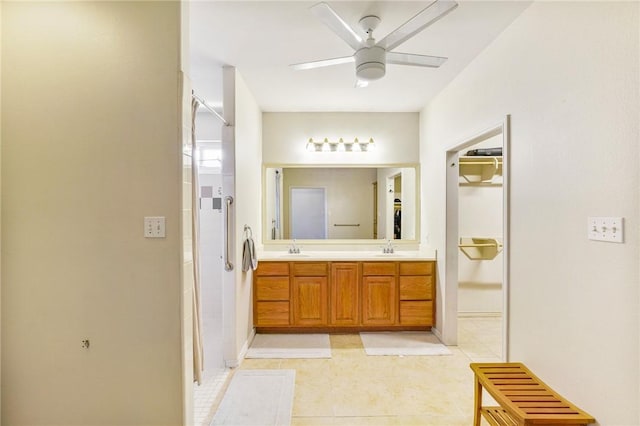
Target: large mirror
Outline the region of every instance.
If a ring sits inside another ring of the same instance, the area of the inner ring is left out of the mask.
[[[285,240],[416,240],[418,233],[419,204],[418,199],[419,174],[417,165],[369,166],[317,166],[313,165],[291,166],[265,165],[263,172],[263,219],[264,241]]]

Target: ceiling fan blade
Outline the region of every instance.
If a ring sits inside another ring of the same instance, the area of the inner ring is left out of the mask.
[[[336,13],[327,3],[321,2],[310,8],[313,14],[335,33],[355,50],[360,49],[363,45],[363,39]]]
[[[377,43],[377,45],[389,51],[393,49],[438,20],[457,7],[459,5],[455,1],[443,0],[436,0],[409,20]]]
[[[297,70],[304,70],[317,68],[347,63],[354,62],[354,56],[349,56],[347,57],[342,57],[322,60],[310,62],[289,65],[294,69]]]
[[[392,64],[407,65],[437,68],[441,66],[448,59],[445,57],[430,56],[395,52],[387,52],[386,57],[387,64]]]

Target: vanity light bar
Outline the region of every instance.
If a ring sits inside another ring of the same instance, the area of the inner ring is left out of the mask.
[[[375,142],[371,137],[368,142],[360,142],[356,137],[353,142],[345,141],[341,137],[337,142],[329,141],[327,137],[322,141],[314,141],[313,138],[309,138],[306,147],[307,151],[312,152],[364,152],[373,151],[375,148]]]

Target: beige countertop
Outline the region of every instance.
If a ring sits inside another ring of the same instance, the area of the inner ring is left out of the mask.
[[[432,261],[436,260],[436,255],[435,250],[421,251],[397,251],[394,253],[386,254],[379,251],[303,251],[298,254],[292,254],[282,251],[263,251],[258,254],[258,261]]]

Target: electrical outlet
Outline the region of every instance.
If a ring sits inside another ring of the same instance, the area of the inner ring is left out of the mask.
[[[165,238],[165,217],[144,217],[144,234],[145,238]]]
[[[588,240],[622,243],[624,242],[624,221],[622,217],[588,217]]]

